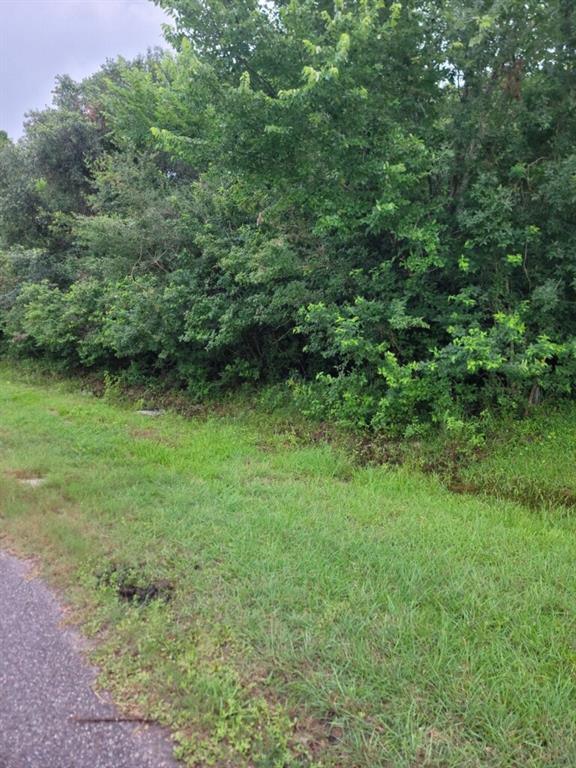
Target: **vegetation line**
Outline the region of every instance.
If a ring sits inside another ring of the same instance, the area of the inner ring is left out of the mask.
[[[271,397],[293,398],[298,410],[330,422],[415,436],[437,425],[466,437],[475,420],[481,433],[487,418],[573,397],[576,378],[575,271],[576,9],[568,0],[504,0],[479,10],[477,0],[329,1],[303,0],[235,3],[157,0],[173,18],[170,52],[154,52],[130,62],[115,60],[81,83],[59,76],[51,108],[29,114],[24,137],[15,144],[0,134],[0,343],[7,354],[50,360],[63,366],[105,370],[131,384],[156,379],[199,400],[246,386],[270,387]]]

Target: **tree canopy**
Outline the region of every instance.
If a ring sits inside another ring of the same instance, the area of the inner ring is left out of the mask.
[[[350,424],[413,431],[430,422],[456,423],[467,415],[547,397],[573,396],[576,380],[576,8],[569,0],[240,0],[158,0],[173,18],[172,52],[155,52],[132,62],[116,60],[82,83],[59,77],[52,108],[29,114],[23,139],[15,144],[0,138],[0,327],[5,350],[118,371],[134,377],[160,376],[201,396],[218,387],[286,382],[309,411]]]

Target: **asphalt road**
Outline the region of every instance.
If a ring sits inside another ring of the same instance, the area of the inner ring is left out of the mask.
[[[80,651],[81,641],[77,634],[61,627],[62,611],[55,597],[39,579],[31,579],[30,566],[0,551],[0,768],[176,768],[169,740],[159,728],[128,722],[106,722],[98,719],[119,717],[113,705],[95,694],[92,688],[96,673],[84,660]]]

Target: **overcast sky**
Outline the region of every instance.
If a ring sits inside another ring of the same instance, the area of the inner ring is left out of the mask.
[[[76,80],[95,72],[105,60],[120,54],[127,58],[146,52],[147,48],[163,44],[161,26],[168,18],[149,0],[0,0],[0,128],[5,130],[14,138],[20,136],[24,114],[31,109],[41,108],[50,102],[55,75],[68,74]]]

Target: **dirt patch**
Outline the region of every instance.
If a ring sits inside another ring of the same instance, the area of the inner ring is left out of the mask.
[[[131,436],[138,439],[143,439],[147,440],[160,441],[160,437],[158,433],[151,429],[132,429],[130,432]]]
[[[47,480],[39,473],[27,470],[10,470],[5,473],[11,478],[16,480],[19,484],[34,488],[39,487],[45,484]]]
[[[130,429],[130,434],[134,439],[147,441],[162,445],[173,447],[177,447],[178,443],[174,440],[170,439],[153,429],[136,429]]]
[[[171,448],[177,448],[181,443],[174,437],[163,434],[152,426],[151,428],[134,428],[129,430],[130,436],[136,440],[141,441],[147,441]]]
[[[303,752],[314,759],[319,758],[341,742],[344,734],[342,727],[333,722],[336,715],[333,711],[328,711],[324,717],[317,717],[310,715],[298,717],[296,714],[293,718],[294,731],[290,741],[292,751],[296,754]]]
[[[99,586],[104,586],[113,588],[119,599],[126,602],[144,605],[156,600],[167,602],[171,600],[174,588],[172,583],[165,579],[151,579],[138,568],[124,565],[111,564],[108,568],[96,574],[96,579]]]
[[[46,478],[36,477],[32,477],[30,478],[26,478],[19,481],[22,485],[35,488],[41,486],[46,483]]]

